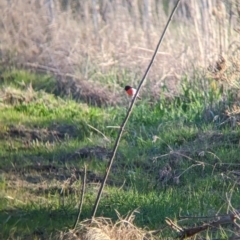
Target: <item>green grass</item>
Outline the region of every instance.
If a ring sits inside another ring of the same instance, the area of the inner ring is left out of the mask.
[[[97,108],[61,95],[54,90],[54,79],[48,76],[29,73],[25,71],[10,70],[1,72],[0,127],[0,224],[2,239],[52,239],[58,230],[62,231],[73,226],[76,216],[84,165],[87,164],[87,177],[88,181],[81,219],[90,218],[93,206],[99,186],[99,181],[104,175],[106,165],[109,156],[103,152],[112,150],[118,129],[107,126],[119,126],[126,113],[126,106]],[[185,227],[201,222],[197,217],[213,216],[217,213],[225,214],[229,206],[226,196],[231,196],[231,205],[239,208],[240,197],[237,177],[232,172],[240,170],[239,160],[240,152],[239,144],[240,132],[239,128],[232,128],[230,124],[224,124],[221,99],[223,94],[227,94],[226,106],[230,106],[233,100],[230,91],[223,93],[223,89],[211,87],[211,81],[196,74],[194,79],[183,78],[180,94],[171,100],[163,96],[153,105],[146,99],[137,103],[126,127],[100,205],[96,215],[117,219],[115,208],[122,216],[135,209],[139,211],[135,219],[137,226],[156,230],[165,226],[165,217],[178,220],[181,215],[189,218],[179,223]],[[228,228],[221,228],[201,233],[203,237],[218,238],[230,235]],[[95,155],[88,152],[85,157],[76,151],[91,148],[93,152],[98,145],[102,150]],[[173,237],[177,235],[167,228],[160,233],[160,238]],[[110,84],[115,83],[110,72],[100,80]],[[211,117],[205,117],[205,109],[211,109]],[[213,117],[219,114],[219,122],[214,122]]]

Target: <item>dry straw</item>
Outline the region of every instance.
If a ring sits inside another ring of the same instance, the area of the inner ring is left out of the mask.
[[[133,223],[137,211],[133,211],[133,212],[122,218],[117,211],[118,219],[114,224],[111,219],[107,218],[100,217],[96,218],[92,221],[88,220],[82,221],[78,227],[74,230],[72,230],[65,232],[61,232],[57,239],[64,240],[69,240],[67,239],[76,240],[123,240],[121,239],[128,240],[154,240],[159,238],[154,236],[152,232],[136,227]]]
[[[33,63],[53,68],[60,74],[73,74],[85,81],[98,81],[102,74],[110,70],[126,69],[138,75],[143,75],[143,69],[149,62],[159,35],[163,28],[169,11],[174,3],[174,0],[164,1],[144,0],[125,1],[121,0],[115,1],[77,1],[43,0],[38,1],[12,0],[0,2],[1,15],[0,24],[0,43],[1,62],[19,64]],[[200,1],[190,0],[184,0],[176,13],[176,21],[169,29],[167,35],[168,41],[163,43],[163,51],[157,54],[155,62],[149,75],[149,86],[153,93],[159,93],[161,82],[165,80],[170,88],[174,90],[179,77],[183,73],[190,73],[194,67],[206,67],[221,54],[231,55],[233,47],[239,47],[238,38],[239,5],[237,0],[222,1],[216,0],[204,0]],[[124,82],[120,75],[114,84],[116,89]]]

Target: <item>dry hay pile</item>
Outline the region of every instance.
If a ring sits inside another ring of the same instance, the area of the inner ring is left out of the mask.
[[[134,214],[135,211],[124,218],[121,218],[118,213],[118,221],[114,224],[111,219],[107,218],[99,217],[92,220],[86,220],[79,223],[78,227],[74,230],[70,230],[64,233],[62,232],[57,239],[64,240],[123,240],[121,239],[128,240],[150,240],[159,239],[151,234],[150,232],[134,226],[133,221],[135,217]]]

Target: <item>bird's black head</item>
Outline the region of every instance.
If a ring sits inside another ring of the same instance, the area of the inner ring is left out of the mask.
[[[125,85],[125,89],[124,87],[125,91],[128,91],[131,87],[127,85],[126,87]]]

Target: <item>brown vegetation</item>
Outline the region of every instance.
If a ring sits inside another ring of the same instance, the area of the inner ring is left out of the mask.
[[[59,239],[64,240],[72,239],[79,240],[123,240],[121,239],[130,240],[149,240],[160,239],[155,237],[152,233],[146,230],[135,227],[133,223],[135,216],[136,211],[133,211],[132,213],[123,218],[117,213],[119,220],[115,223],[112,222],[111,219],[105,218],[94,218],[93,221],[89,220],[84,221],[79,224],[81,225],[77,227],[76,230],[71,230],[65,233],[61,232]]]
[[[1,1],[0,6],[2,10],[2,15],[0,25],[1,44],[0,49],[2,63],[11,63],[29,67],[33,64],[46,66],[45,71],[54,69],[54,74],[61,76],[58,80],[68,86],[68,91],[88,102],[93,101],[100,105],[104,103],[116,104],[119,100],[118,92],[127,80],[133,85],[137,85],[139,78],[148,64],[172,6],[173,1],[149,1],[147,6],[144,1],[120,1],[115,2],[107,1],[77,1],[69,2],[53,0],[45,1],[12,1]],[[169,88],[175,91],[177,86],[176,82],[182,73],[190,73],[193,68],[201,66],[205,68],[220,55],[229,55],[236,58],[236,51],[239,52],[239,43],[237,42],[239,14],[239,2],[234,0],[226,2],[217,1],[182,1],[174,19],[175,23],[170,28],[149,74],[149,82],[148,87],[153,95],[158,96],[164,80]],[[114,78],[111,84],[114,94],[109,97],[103,87],[107,87],[106,80],[101,83],[102,74],[111,72]],[[74,75],[72,87],[69,91],[69,78],[61,77],[69,74]],[[120,72],[128,70],[130,79],[124,79],[125,75]],[[97,84],[96,88],[92,88]]]

